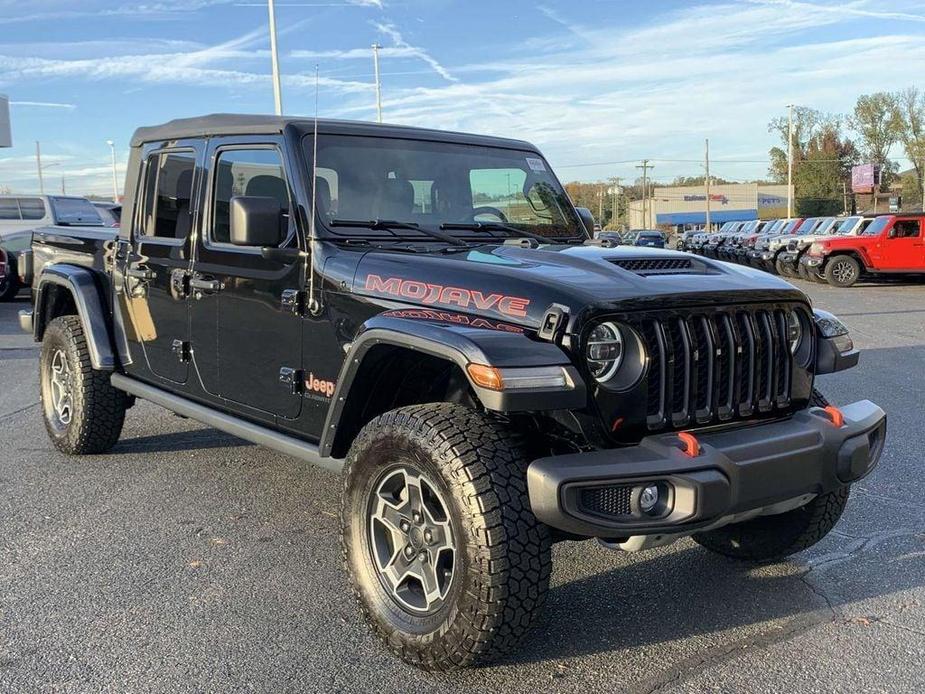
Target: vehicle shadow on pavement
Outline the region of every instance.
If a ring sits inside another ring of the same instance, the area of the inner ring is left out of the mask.
[[[905,552],[902,571],[892,571],[888,580],[875,572],[874,564],[883,569],[882,557],[860,557],[849,549],[851,539],[835,536],[831,553],[856,577],[836,593],[818,588],[817,571],[824,571],[825,557],[818,563],[801,555],[788,561],[763,565],[744,563],[714,555],[688,541],[688,548],[663,553],[649,560],[617,555],[612,558],[619,567],[551,588],[547,610],[538,625],[535,637],[527,640],[522,650],[506,660],[512,664],[525,664],[625,650],[644,658],[645,646],[690,640],[698,650],[728,649],[730,639],[743,647],[782,639],[818,623],[840,619],[840,606],[923,586],[925,582],[925,552]],[[909,533],[909,537],[882,541],[913,543],[920,548],[922,534]]]
[[[212,428],[204,428],[198,430],[184,431],[123,439],[113,448],[112,454],[171,452],[219,448],[249,446],[253,445],[246,441]]]

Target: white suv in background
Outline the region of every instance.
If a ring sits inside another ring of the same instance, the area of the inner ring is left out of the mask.
[[[0,195],[0,239],[13,232],[54,225],[75,225],[102,226],[103,222],[99,213],[87,198],[68,196],[12,195]]]

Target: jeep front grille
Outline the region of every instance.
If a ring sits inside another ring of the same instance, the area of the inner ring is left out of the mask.
[[[785,309],[758,308],[670,317],[646,318],[634,323],[645,344],[649,360],[646,377],[647,397],[646,424],[649,431],[723,422],[787,409],[790,405],[793,363],[788,341]]]

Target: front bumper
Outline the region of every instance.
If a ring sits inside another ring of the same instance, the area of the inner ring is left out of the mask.
[[[541,458],[530,463],[527,472],[529,496],[534,514],[541,522],[571,535],[611,539],[664,534],[681,535],[716,526],[719,521],[763,509],[772,509],[788,501],[827,493],[864,477],[878,464],[886,436],[886,415],[880,407],[866,400],[841,408],[845,421],[838,427],[821,408],[809,408],[781,421],[698,435],[700,453],[692,458],[684,450],[678,435],[668,434],[645,437],[637,446]],[[652,516],[638,509],[640,489],[655,485],[665,497]]]
[[[795,270],[797,262],[798,256],[797,251],[784,251],[779,254],[778,259],[780,263],[786,266],[792,266]]]
[[[824,259],[821,257],[804,254],[800,260],[800,264],[809,269],[817,270],[823,265]]]

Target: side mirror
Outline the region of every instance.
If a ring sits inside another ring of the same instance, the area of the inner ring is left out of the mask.
[[[595,229],[595,220],[593,214],[588,208],[582,207],[575,207],[576,210],[589,236],[593,238]]]
[[[271,197],[245,196],[234,196],[230,202],[230,240],[233,245],[255,247],[278,247],[285,238],[281,227],[282,209],[278,199]]]

